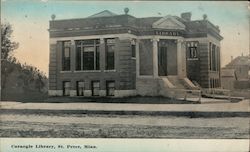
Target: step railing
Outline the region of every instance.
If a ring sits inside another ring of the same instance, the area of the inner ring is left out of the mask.
[[[214,88],[209,88],[205,89],[207,88],[202,88],[202,95],[208,96],[214,98],[227,98],[230,102],[231,100],[231,91],[226,89]]]
[[[177,100],[183,100],[187,101],[189,98],[189,101],[197,101],[199,104],[201,101],[201,96],[202,98],[201,91],[202,90],[192,90],[171,88],[167,88],[169,89],[166,89],[168,96],[169,97],[173,100],[179,99]]]

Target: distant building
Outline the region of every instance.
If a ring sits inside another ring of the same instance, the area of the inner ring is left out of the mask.
[[[222,83],[222,88],[233,90],[234,89],[250,89],[250,57],[248,56],[238,56],[229,63],[223,68],[222,69],[221,81]]]
[[[76,96],[115,96],[148,95],[165,95],[164,90],[171,88],[196,88],[195,84],[205,88],[212,88],[220,86],[220,42],[222,39],[219,28],[206,19],[206,15],[202,20],[191,20],[191,13],[182,13],[181,17],[168,15],[164,17],[155,17],[137,18],[128,14],[128,9],[123,15],[118,15],[106,10],[89,17],[80,19],[55,20],[55,15],[50,22],[49,32],[50,34],[50,53],[49,76],[49,94],[59,96],[65,95]]]

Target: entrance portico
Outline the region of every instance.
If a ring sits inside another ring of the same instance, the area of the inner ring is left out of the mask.
[[[180,78],[182,78],[186,77],[186,52],[185,43],[182,37],[162,36],[155,36],[147,37],[149,36],[145,37],[139,37],[139,41],[142,40],[146,40],[150,39],[152,43],[152,56],[153,57],[149,56],[148,62],[152,61],[152,75],[146,75],[140,74],[140,67],[141,63],[140,65],[140,53],[139,55],[140,49],[139,51],[140,46],[135,47],[137,48],[137,61],[138,59],[137,66],[137,76],[140,77],[148,77],[152,76],[153,78],[157,78],[160,76],[176,75]],[[141,44],[137,43],[137,45]],[[150,67],[147,68],[150,69]]]
[[[147,57],[152,59],[148,59],[148,62],[152,61],[152,74],[153,78],[157,78],[160,76],[176,75],[180,78],[182,78],[186,77],[186,50],[182,33],[185,29],[185,25],[172,16],[167,16],[158,20],[152,24],[152,28],[154,29],[153,33],[155,34],[151,35],[147,35],[139,36],[138,37],[139,40],[143,40],[150,39],[152,44],[152,46],[149,45],[143,48],[145,49],[152,47],[152,57],[148,56],[146,56]],[[138,54],[138,58],[140,56],[139,54],[140,50],[137,50]],[[148,52],[144,51],[143,53],[147,53],[151,50],[147,49]],[[137,65],[137,70],[139,70],[139,65],[142,65],[142,64]],[[137,76],[143,76],[138,72]],[[147,68],[144,67],[144,69],[150,69],[150,67]],[[146,55],[142,56],[145,58],[145,56]],[[150,64],[146,64],[148,65],[150,66]],[[136,43],[139,44],[141,43]],[[141,61],[139,58],[138,59]]]

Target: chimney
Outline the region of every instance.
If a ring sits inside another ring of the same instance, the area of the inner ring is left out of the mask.
[[[181,18],[185,20],[186,21],[191,21],[191,16],[192,16],[191,12],[186,12],[181,14]]]
[[[233,61],[233,56],[231,56],[231,61]]]

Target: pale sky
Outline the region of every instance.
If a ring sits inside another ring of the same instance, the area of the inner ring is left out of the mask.
[[[129,14],[136,17],[160,16],[173,15],[179,16],[183,12],[192,12],[192,20],[202,19],[203,14],[207,14],[209,20],[214,24],[220,26],[221,34],[224,38],[221,42],[222,60],[222,67],[231,60],[231,56],[235,57],[240,55],[243,53],[245,55],[249,54],[249,22],[250,18],[249,11],[250,9],[247,1],[240,2],[226,1],[228,2],[220,1],[222,2],[214,1],[210,2],[188,1],[141,1],[93,1],[47,0],[1,0],[1,22],[8,21],[13,27],[13,39],[19,43],[19,48],[15,51],[15,55],[21,63],[27,62],[26,63],[37,67],[48,75],[49,53],[49,36],[48,29],[52,14],[55,14],[57,19],[84,18],[104,10],[109,10],[117,14],[124,14],[124,8],[129,7]]]

